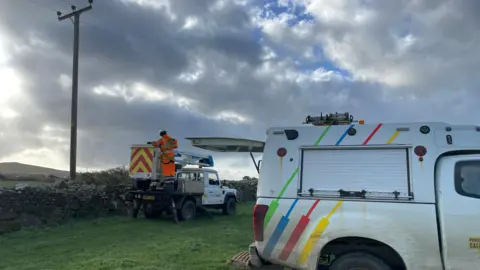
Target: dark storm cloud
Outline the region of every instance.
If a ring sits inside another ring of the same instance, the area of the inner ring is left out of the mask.
[[[180,139],[182,148],[190,150],[187,143],[180,138],[190,136],[230,136],[263,139],[267,126],[300,124],[306,115],[330,111],[350,111],[356,116],[371,121],[402,121],[438,119],[442,114],[445,121],[467,115],[466,110],[475,106],[468,92],[461,95],[449,94],[445,90],[453,87],[471,89],[475,84],[471,74],[477,69],[476,56],[461,57],[461,50],[447,42],[437,42],[445,29],[426,27],[416,19],[402,27],[417,34],[421,42],[402,57],[388,59],[384,54],[395,55],[394,44],[388,34],[392,23],[389,18],[396,22],[403,19],[403,14],[395,14],[401,8],[399,2],[390,7],[385,1],[377,1],[378,15],[375,25],[357,26],[339,24],[332,26],[317,24],[318,34],[327,40],[342,41],[344,37],[357,37],[353,49],[343,49],[355,62],[352,68],[377,69],[383,71],[406,66],[414,73],[430,79],[404,89],[400,87],[390,88],[379,82],[346,80],[339,75],[311,75],[295,68],[294,61],[283,56],[270,60],[262,60],[262,45],[253,35],[254,30],[248,10],[229,1],[224,1],[225,7],[219,8],[215,1],[199,0],[171,0],[170,7],[161,9],[109,0],[95,2],[94,9],[82,16],[80,54],[79,131],[79,165],[83,167],[99,167],[128,163],[129,144],[155,139],[158,129],[166,129],[174,136]],[[55,13],[22,0],[0,1],[0,35],[9,39],[12,58],[9,65],[18,72],[22,80],[23,99],[7,104],[21,115],[14,121],[0,123],[0,154],[1,158],[22,150],[43,147],[62,148],[60,155],[67,157],[70,120],[70,88],[63,89],[58,82],[60,74],[71,75],[73,26],[69,21],[57,22]],[[162,93],[194,100],[192,105],[182,108],[169,101],[126,100],[120,95],[114,96],[95,94],[93,90],[100,86],[108,88],[119,85],[129,91],[136,82],[144,83]],[[282,43],[290,47],[308,48],[317,42],[315,35],[299,38],[291,33],[284,33]],[[239,125],[212,119],[221,111],[237,113],[250,119],[251,123]],[[55,133],[67,141],[57,143],[38,137],[46,125],[64,129]],[[470,22],[463,26],[460,19],[457,23],[458,29],[469,29],[455,39],[462,43],[477,24]],[[407,93],[428,89],[428,99],[412,99]],[[191,29],[182,28],[188,15],[197,20],[199,27]],[[464,1],[454,10],[460,14],[467,9],[474,9],[473,2]],[[439,74],[430,62],[459,63],[439,69],[444,74]],[[63,1],[49,0],[42,3],[50,7],[67,7]],[[179,76],[190,72],[200,74],[196,79],[187,82]],[[415,8],[431,12],[436,0]],[[455,105],[463,107],[454,113],[445,113],[445,108]],[[436,88],[443,94],[434,100]],[[85,1],[72,1],[82,7]],[[177,17],[172,21],[170,12]],[[448,61],[443,55],[449,55]]]
[[[91,88],[102,84],[108,87],[115,83],[143,81],[153,85],[169,85],[178,75],[189,67],[191,58],[198,51],[217,51],[221,54],[255,66],[259,64],[260,46],[249,33],[247,12],[240,7],[231,6],[216,13],[209,11],[208,6],[192,6],[190,1],[175,1],[171,11],[179,15],[177,21],[171,21],[165,11],[136,5],[125,5],[117,1],[98,1],[91,12],[82,15],[81,32],[79,114],[79,163],[87,167],[126,163],[129,144],[154,139],[159,128],[164,128],[177,137],[205,135],[228,135],[241,134],[247,137],[258,132],[250,127],[207,119],[198,113],[185,111],[167,102],[126,101],[122,98],[97,95],[92,93]],[[22,132],[16,136],[5,137],[11,142],[17,140],[22,142],[21,146],[7,147],[7,142],[3,140],[0,156],[5,157],[24,148],[41,147],[43,141],[37,137],[44,126],[49,125],[64,127],[67,132],[70,120],[70,90],[63,91],[58,83],[59,74],[71,75],[72,25],[67,21],[57,22],[54,14],[25,1],[2,1],[0,12],[1,31],[16,43],[28,46],[29,50],[14,54],[10,65],[20,73],[23,81],[28,82],[23,87],[25,101],[13,105],[20,115],[14,128],[10,123],[8,128],[13,132]],[[181,31],[184,15],[198,16],[204,21],[213,21],[217,28],[208,33]],[[32,46],[32,33],[37,38],[46,42],[54,48]],[[15,15],[19,12],[33,14],[26,21]],[[55,1],[51,1],[45,6],[54,6]],[[189,94],[184,91],[177,94]]]

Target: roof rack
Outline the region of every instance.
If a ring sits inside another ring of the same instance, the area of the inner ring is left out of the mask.
[[[324,116],[322,112],[320,116],[312,116],[308,115],[303,123],[304,124],[311,124],[315,126],[334,125],[348,125],[358,121],[354,120],[353,115],[351,115],[347,112],[343,113],[339,113],[335,112],[336,113],[330,113],[325,115]]]

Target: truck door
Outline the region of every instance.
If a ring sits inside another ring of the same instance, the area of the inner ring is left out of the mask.
[[[479,269],[480,261],[480,155],[459,155],[457,156],[448,156],[441,159],[437,165],[437,194],[438,212],[440,224],[440,233],[442,240],[442,246],[445,268],[450,270]]]
[[[210,199],[210,201],[209,199],[210,204],[221,204],[223,203],[222,196],[222,191],[220,187],[220,182],[216,173],[211,172],[207,172],[206,175],[206,181],[205,185],[206,189],[205,192]]]

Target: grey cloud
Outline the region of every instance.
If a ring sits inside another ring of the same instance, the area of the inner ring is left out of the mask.
[[[173,0],[170,11],[177,15],[177,21],[171,21],[165,10],[121,4],[117,1],[98,1],[93,11],[82,15],[79,110],[79,165],[83,167],[100,167],[128,163],[129,144],[154,139],[159,128],[164,128],[181,140],[182,149],[192,150],[182,138],[188,136],[231,136],[264,139],[265,129],[272,125],[299,125],[306,115],[329,111],[348,111],[367,121],[402,121],[439,119],[453,122],[459,117],[467,115],[467,109],[476,106],[468,101],[468,94],[448,94],[445,89],[470,89],[479,83],[470,79],[477,66],[475,57],[461,57],[457,51],[445,56],[446,45],[433,46],[443,30],[429,34],[427,27],[415,18],[398,29],[397,24],[405,19],[406,12],[396,12],[407,8],[400,1],[392,6],[380,0],[374,3],[380,19],[372,25],[352,29],[344,25],[315,25],[315,30],[337,41],[353,35],[359,42],[354,48],[355,64],[362,68],[417,67],[414,71],[430,79],[413,86],[392,88],[380,83],[356,81],[351,82],[338,79],[312,81],[295,69],[295,62],[284,57],[267,61],[261,59],[261,45],[253,36],[253,26],[246,9],[226,0],[227,8],[212,12],[212,1],[185,1]],[[26,83],[23,89],[25,96],[23,101],[11,104],[21,115],[15,123],[0,123],[1,128],[9,131],[6,137],[0,137],[1,158],[24,149],[42,146],[61,149],[65,143],[55,146],[52,142],[36,137],[45,125],[66,128],[58,134],[67,138],[70,119],[70,89],[62,90],[57,80],[61,73],[71,75],[72,25],[67,21],[59,23],[52,12],[42,11],[24,1],[3,1],[0,10],[1,34],[7,34],[16,44],[29,44],[30,50],[15,54],[11,66],[20,73]],[[136,100],[129,102],[122,98],[94,94],[92,88],[101,85],[109,87],[115,84],[124,84],[128,88],[134,82],[142,82],[154,88],[198,101],[188,111],[165,101],[148,101]],[[419,38],[432,38],[421,42],[424,46],[414,47],[405,56],[392,59],[384,56],[395,51],[394,44],[387,34],[393,28],[399,32],[410,30],[418,32]],[[209,119],[205,115],[213,116],[221,111],[232,111],[251,118],[251,123],[238,125]],[[203,63],[203,72],[196,82],[187,82],[177,79],[179,75],[195,68],[197,59]],[[301,43],[303,48],[316,43],[315,35],[297,40],[291,32],[282,42],[292,48]],[[204,27],[192,30],[181,29],[185,16],[197,16]],[[51,43],[52,48],[32,45],[29,40],[31,32]],[[432,94],[422,97],[418,90],[427,87],[440,89],[441,98],[433,99]],[[235,163],[232,155],[218,154],[228,160],[228,164],[250,165],[247,155]],[[18,10],[34,14],[26,20],[15,15]],[[453,113],[446,112],[445,108],[458,104],[465,106]],[[433,63],[448,61],[439,71],[431,70]],[[427,13],[433,9],[426,5],[416,8]],[[412,91],[418,96],[416,101],[407,97]],[[66,157],[66,150],[59,150]],[[465,6],[459,9],[474,8]]]

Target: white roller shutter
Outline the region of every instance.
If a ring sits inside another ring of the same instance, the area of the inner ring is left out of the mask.
[[[340,147],[336,149],[304,149],[303,154],[301,170],[301,193],[308,193],[310,189],[318,191],[327,191],[336,192],[340,190],[351,191],[360,191],[364,190],[370,193],[391,193],[395,191],[400,192],[399,197],[404,197],[409,195],[408,149],[400,148],[343,149]]]

